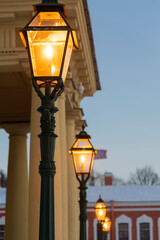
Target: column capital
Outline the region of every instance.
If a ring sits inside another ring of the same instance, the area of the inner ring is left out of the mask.
[[[6,123],[1,125],[1,128],[5,129],[6,132],[12,136],[21,136],[25,135],[24,136],[28,133],[30,132],[30,123],[28,122],[24,123]]]
[[[76,131],[81,131],[82,130],[82,126],[87,127],[88,126],[86,120],[79,120],[75,122],[75,125]]]
[[[81,119],[83,116],[84,115],[83,110],[82,108],[74,108],[73,110],[69,111],[68,110],[66,116],[67,120],[71,120],[76,121],[81,120]]]

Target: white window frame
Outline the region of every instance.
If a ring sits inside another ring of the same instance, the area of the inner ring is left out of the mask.
[[[160,216],[158,219],[157,225],[158,223],[158,240],[160,240]]]
[[[140,240],[140,223],[149,223],[150,238],[150,240],[153,240],[153,222],[152,218],[144,214],[144,215],[141,216],[137,218],[136,222],[137,228],[137,240]]]
[[[119,223],[127,223],[128,225],[128,230],[129,240],[132,240],[132,219],[129,217],[123,214],[121,216],[117,217],[115,222],[116,234],[116,240],[119,240]]]
[[[97,240],[97,219],[95,217],[93,222],[94,236],[94,240]]]
[[[87,237],[86,235],[87,239],[88,240],[89,240],[89,222],[87,218],[86,225],[87,235],[86,233]]]
[[[1,217],[0,218],[0,225],[5,225],[5,216]]]

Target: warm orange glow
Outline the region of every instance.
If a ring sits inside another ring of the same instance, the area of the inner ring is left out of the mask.
[[[92,146],[89,140],[90,139],[77,139],[77,140],[73,146],[73,148],[92,148]]]
[[[78,45],[75,31],[72,30],[72,29],[64,18],[60,11],[52,12],[39,12],[29,24],[20,32],[20,36],[22,40],[25,47],[29,49],[29,55],[31,63],[31,69],[34,77],[36,77],[37,83],[42,82],[39,86],[44,86],[45,80],[52,80],[52,86],[55,86],[57,80],[62,79],[64,83],[66,77],[73,48],[78,48]],[[55,77],[50,79],[49,77]]]
[[[21,39],[25,48],[27,48],[27,45],[26,40],[24,36],[23,32],[19,32]]]
[[[55,68],[53,64],[51,67],[51,73],[53,76],[55,72]]]
[[[65,21],[63,19],[59,13],[60,12],[40,12],[33,20],[29,25],[30,26],[65,26],[67,25]]]
[[[88,175],[91,173],[93,164],[94,157],[96,153],[96,152],[93,148],[92,144],[90,142],[88,136],[87,138],[83,137],[85,138],[77,138],[77,139],[69,152],[71,154],[72,154],[74,162],[75,171],[77,175]]]
[[[44,50],[44,56],[45,54],[44,58],[45,56],[49,61],[51,59],[54,53],[53,52],[53,48],[49,45],[45,47]]]
[[[66,42],[67,31],[29,31],[28,33],[27,31],[28,37],[31,57],[34,75],[35,76],[59,76],[61,68],[64,51],[65,42]]]
[[[75,31],[72,31],[73,37],[74,39],[75,49],[78,48],[78,43],[76,33]]]
[[[63,69],[62,76],[63,81],[65,81],[65,80],[67,73],[70,60],[73,47],[73,42],[71,37],[71,33],[70,32],[69,37],[67,48],[66,55],[65,57]]]
[[[107,209],[106,208],[106,204],[105,206],[104,202],[97,202],[96,206],[95,207],[95,213],[98,221],[103,221],[105,218]]]
[[[85,159],[84,155],[83,154],[81,157],[81,161],[84,165]]]
[[[83,154],[81,157],[81,159],[82,167],[80,168],[82,168],[81,171],[81,172],[85,172],[85,158]]]
[[[111,223],[110,218],[106,217],[105,220],[102,225],[102,229],[105,233],[106,232],[110,231],[111,225]]]
[[[91,167],[92,156],[93,157],[92,151],[74,151],[73,149],[73,154],[75,169],[77,174],[84,173],[88,174],[92,170]]]

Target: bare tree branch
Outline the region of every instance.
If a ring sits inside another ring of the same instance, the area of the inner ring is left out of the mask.
[[[135,185],[159,185],[160,183],[160,179],[157,173],[155,173],[151,166],[145,166],[144,168],[140,168],[136,169],[135,173],[131,173],[128,183],[128,184]]]

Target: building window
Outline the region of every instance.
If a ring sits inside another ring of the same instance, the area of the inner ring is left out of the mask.
[[[5,225],[0,225],[0,240],[4,240],[4,235],[5,229]]]
[[[132,219],[129,217],[123,214],[121,215],[120,216],[116,218],[115,222],[116,236],[116,240],[132,240]]]
[[[129,236],[128,223],[119,223],[119,240],[129,240]]]
[[[137,240],[154,240],[153,223],[153,219],[145,214],[137,218],[136,222],[137,226]]]
[[[140,240],[150,240],[150,228],[149,223],[140,223]]]

